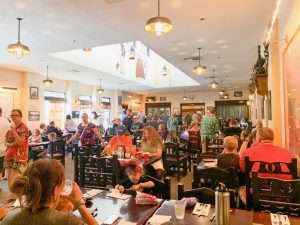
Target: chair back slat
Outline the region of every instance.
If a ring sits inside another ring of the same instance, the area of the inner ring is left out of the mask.
[[[148,180],[153,182],[154,184],[154,186],[152,190],[152,194],[159,198],[166,200],[171,198],[171,181],[170,177],[166,177],[163,182],[151,176],[147,175],[144,177]]]
[[[59,160],[64,166],[65,164],[65,156],[66,140],[64,139],[58,139],[54,141],[51,141],[50,144],[50,149],[49,147],[50,158]]]
[[[252,199],[251,190],[252,186],[251,179],[251,170],[252,172],[254,166],[258,164],[258,168],[257,172],[262,175],[264,176],[273,177],[275,178],[282,175],[289,176],[290,176],[292,180],[297,178],[297,159],[292,157],[292,161],[290,163],[286,162],[274,162],[254,161],[250,161],[249,157],[247,155],[245,158],[245,170],[246,198],[246,207],[249,211],[252,207]]]
[[[300,179],[287,180],[283,180],[276,178],[267,178],[259,177],[257,171],[252,171],[253,196],[253,208],[258,211],[269,212],[296,216],[300,216],[300,195],[299,197],[300,189]]]

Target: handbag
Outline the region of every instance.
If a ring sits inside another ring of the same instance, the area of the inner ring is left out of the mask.
[[[82,147],[82,144],[81,139],[85,131],[90,124],[90,122],[84,129],[81,134],[79,138],[78,145],[78,147]]]

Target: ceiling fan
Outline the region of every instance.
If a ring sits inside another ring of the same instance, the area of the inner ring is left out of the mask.
[[[187,57],[183,59],[186,61],[193,60],[194,61],[198,61],[199,60],[199,56],[190,56],[192,57]],[[201,55],[200,60],[203,60],[203,58]]]

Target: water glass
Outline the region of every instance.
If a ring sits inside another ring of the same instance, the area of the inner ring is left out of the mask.
[[[73,181],[71,180],[65,180],[65,182],[63,190],[61,194],[61,195],[65,195],[66,196],[71,194],[73,189]]]
[[[175,215],[177,219],[184,219],[185,213],[186,203],[187,202],[183,200],[179,200],[174,203]]]

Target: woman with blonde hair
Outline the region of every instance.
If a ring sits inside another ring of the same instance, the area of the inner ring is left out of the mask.
[[[163,148],[163,144],[160,136],[154,127],[150,126],[144,127],[144,131],[141,144],[141,151],[143,152],[147,152],[150,154],[150,158],[152,156],[157,157],[161,157],[162,155]],[[160,160],[152,164],[153,169],[154,167],[156,177],[159,179],[163,178],[165,171],[163,165],[162,160]]]
[[[28,225],[26,224],[35,225],[45,224],[60,225],[64,224],[81,225],[85,224],[92,225],[99,225],[95,219],[86,208],[84,200],[82,200],[82,193],[78,185],[74,181],[72,191],[70,195],[64,197],[72,202],[76,211],[78,209],[83,221],[75,216],[73,213],[60,211],[55,210],[56,202],[59,198],[64,188],[65,176],[64,166],[56,160],[47,158],[36,161],[26,169],[25,173],[15,178],[10,188],[12,192],[18,196],[21,203],[22,201],[22,196],[26,195],[25,205],[21,207],[21,212],[11,214],[5,217],[1,224],[4,225]]]

